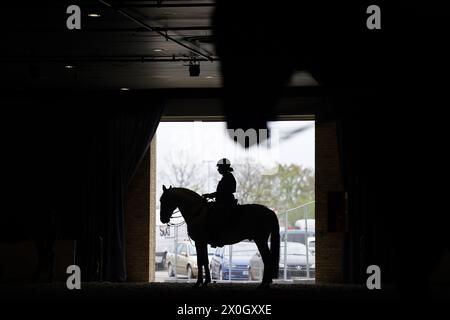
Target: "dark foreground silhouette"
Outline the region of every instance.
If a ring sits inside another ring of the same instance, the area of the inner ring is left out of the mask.
[[[183,188],[167,188],[163,186],[163,193],[160,199],[160,219],[162,223],[169,223],[174,211],[178,208],[186,222],[189,236],[194,240],[197,251],[198,278],[195,286],[205,286],[211,282],[208,261],[207,245],[220,246],[237,243],[245,239],[254,240],[263,259],[264,271],[261,287],[267,287],[278,274],[280,240],[278,219],[273,211],[264,206],[256,204],[236,205],[228,218],[214,215],[214,211],[210,210],[208,204],[203,197],[193,191]],[[203,281],[203,266],[205,271],[205,281]],[[267,243],[270,236],[270,249]]]

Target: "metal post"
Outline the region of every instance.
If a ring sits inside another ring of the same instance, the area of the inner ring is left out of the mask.
[[[289,209],[285,211],[285,237],[284,241],[285,247],[284,251],[285,255],[284,262],[285,269],[284,270],[284,278],[286,281],[287,275],[287,268],[286,264],[287,260],[287,236],[288,218],[287,214],[292,211],[301,209],[302,208],[304,209],[305,231],[305,242],[306,252],[307,273],[308,279],[310,274],[309,267],[309,248],[307,236],[308,234],[307,220],[308,210],[307,206],[311,205],[311,204],[315,203],[315,201],[311,201],[309,202],[301,205],[294,208]]]
[[[207,163],[208,172],[207,179],[207,191],[206,191],[207,193],[211,192],[210,187],[210,183],[211,171],[210,164],[214,162],[215,161],[209,160],[205,160],[207,161],[202,161]]]
[[[229,279],[227,280],[231,281],[232,267],[232,249],[233,245],[230,245],[229,248]]]
[[[99,276],[99,281],[103,281],[103,259],[104,255],[103,253],[104,249],[103,244],[103,238],[101,237],[99,237],[100,247],[100,254],[99,269],[99,273],[98,278]]]
[[[207,189],[207,193],[211,192],[210,189],[210,161],[207,161],[208,171],[207,185],[208,191]]]
[[[310,276],[309,265],[309,254],[308,235],[308,231],[307,220],[308,206],[305,206],[304,209],[305,228],[305,236],[306,254],[306,261],[307,275],[308,280]]]
[[[174,271],[176,281],[178,279],[177,274],[177,269],[178,263],[177,265],[178,255],[178,226],[174,226],[175,231],[174,240],[174,247],[175,247],[174,251],[175,255],[174,262]]]
[[[283,278],[285,282],[287,279],[287,265],[286,267],[287,259],[287,240],[288,222],[288,212],[285,212],[285,223],[284,242],[284,274]]]

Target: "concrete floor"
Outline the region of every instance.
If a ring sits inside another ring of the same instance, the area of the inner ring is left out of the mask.
[[[393,290],[379,290],[372,291],[361,286],[294,284],[272,284],[271,289],[257,289],[258,283],[214,283],[205,288],[193,288],[193,283],[115,283],[104,282],[100,283],[82,283],[82,290],[67,290],[65,283],[25,285],[0,285],[0,299],[26,299],[89,300],[93,299],[100,300],[118,299],[123,300],[150,300],[172,303],[201,301],[211,303],[217,303],[238,301],[243,302],[278,302],[310,300],[350,299],[367,300],[396,298]]]
[[[380,290],[369,290],[363,286],[343,285],[281,284],[273,284],[270,289],[257,289],[257,283],[216,283],[202,289],[194,289],[191,283],[82,283],[82,290],[67,290],[65,283],[26,285],[0,285],[0,307],[12,307],[14,314],[21,312],[28,313],[27,319],[36,319],[35,315],[42,312],[47,316],[65,319],[68,314],[81,319],[104,319],[120,317],[124,319],[242,319],[303,319],[314,320],[323,318],[336,319],[342,316],[347,320],[354,318],[359,320],[367,318],[382,319],[388,314],[392,314],[394,309],[401,313],[425,307],[423,299],[416,302],[405,301],[391,288],[386,287]],[[271,314],[246,315],[222,314],[224,305],[240,305],[238,306],[250,305],[247,311],[259,306],[269,305]],[[189,315],[178,314],[188,307],[210,307],[211,313],[207,318],[205,314]],[[56,311],[62,307],[64,313]],[[431,309],[427,309],[429,314]]]

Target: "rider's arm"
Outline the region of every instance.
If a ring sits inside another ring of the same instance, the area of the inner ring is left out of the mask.
[[[218,192],[212,192],[214,193],[204,194],[203,193],[203,197],[208,198],[215,198],[217,193]]]

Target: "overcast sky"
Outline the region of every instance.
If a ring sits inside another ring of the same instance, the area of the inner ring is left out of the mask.
[[[207,171],[208,163],[215,171],[215,164],[220,158],[227,157],[233,163],[244,157],[250,157],[269,168],[276,163],[289,164],[295,164],[314,169],[315,157],[315,144],[314,121],[279,121],[269,123],[273,133],[269,141],[272,145],[272,149],[267,146],[254,147],[247,151],[233,143],[227,134],[225,122],[160,122],[157,132],[157,163],[158,173],[168,161],[192,161],[205,166]],[[300,133],[294,134],[289,138],[285,138],[287,133],[304,128]]]

